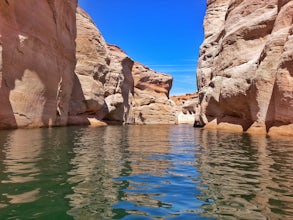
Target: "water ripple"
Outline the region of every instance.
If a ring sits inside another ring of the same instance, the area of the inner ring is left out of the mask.
[[[253,219],[293,219],[293,145],[291,140],[268,138],[264,136],[253,136],[195,129],[189,126],[112,126],[97,128],[86,128],[82,127],[7,131],[0,132],[0,216],[4,219],[113,219]]]

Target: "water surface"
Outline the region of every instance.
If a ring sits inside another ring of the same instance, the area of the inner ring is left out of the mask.
[[[95,128],[73,127],[42,129],[0,131],[0,219],[293,219],[293,139],[274,139],[263,136],[255,136],[200,130],[187,125],[173,126],[157,126],[112,126]]]

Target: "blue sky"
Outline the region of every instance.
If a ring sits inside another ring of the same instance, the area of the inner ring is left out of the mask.
[[[203,40],[203,20],[206,8],[206,0],[125,0],[121,1],[117,0],[79,0],[79,5],[90,15],[108,43],[117,45],[127,53],[132,59],[141,63],[156,71],[166,73],[173,76],[173,87],[171,91],[171,95],[175,95],[195,92],[197,90],[196,85],[196,68],[200,45]]]

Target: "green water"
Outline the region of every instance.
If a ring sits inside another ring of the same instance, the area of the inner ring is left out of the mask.
[[[289,139],[275,139],[259,136],[206,131],[185,125],[180,126],[113,126],[94,128],[77,127],[0,131],[0,219],[141,219],[293,219],[293,141]]]

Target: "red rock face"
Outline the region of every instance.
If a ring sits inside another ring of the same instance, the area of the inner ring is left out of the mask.
[[[292,79],[293,69],[292,32],[293,2],[277,0],[260,1],[244,0],[216,0],[208,2],[208,7],[205,19],[205,39],[202,45],[197,73],[200,92],[201,114],[201,119],[208,128],[221,128],[252,132],[265,133],[271,130],[276,130],[276,126],[284,125],[293,123],[293,88]]]
[[[198,113],[199,113],[198,93],[194,93],[192,94],[187,94],[183,95],[173,96],[170,98],[173,100],[177,107],[177,123],[180,124],[189,124],[197,126],[194,124],[195,120],[199,117]]]
[[[77,61],[75,71],[73,85],[73,91],[71,97],[69,111],[69,117],[68,124],[91,124],[90,119],[91,118],[98,120],[104,116],[103,111],[105,103],[104,97],[105,91],[104,89],[105,77],[108,73],[110,69],[109,64],[110,61],[108,56],[107,44],[99,31],[87,13],[77,7],[76,20],[77,29],[76,46],[76,57]]]
[[[74,40],[76,34],[75,13],[77,1],[49,0],[40,0],[36,1],[24,0],[20,3],[17,1],[1,1],[0,4],[0,117],[0,128],[32,127],[37,126],[66,125],[67,120],[68,105],[72,90],[73,75],[75,64],[75,44]]]
[[[76,14],[77,1],[51,0],[41,0],[37,1],[25,0],[20,3],[12,1],[0,1],[0,128],[36,127],[49,126],[59,126],[71,124],[105,125],[99,120],[114,121],[120,123],[138,123],[142,124],[155,123],[175,123],[175,105],[168,97],[172,82],[172,77],[165,74],[159,74],[140,64],[136,64],[119,47],[107,44],[91,19],[84,11],[78,9]]]
[[[88,15],[80,9],[77,10],[77,24],[76,55],[77,59],[75,88],[72,96],[70,108],[70,124],[78,124],[82,122],[89,125],[88,117],[104,120],[109,123],[144,124],[175,124],[175,113],[176,109],[174,103],[169,98],[169,94],[172,84],[172,77],[166,74],[158,73],[138,63],[135,63],[125,52],[115,45],[108,45],[103,38],[101,34]]]
[[[169,94],[172,84],[173,80],[171,76],[163,73],[158,73],[143,65],[136,62],[133,68],[132,73],[134,80],[134,98],[135,102],[133,107],[134,111],[135,123],[138,124],[175,124],[176,120],[176,106],[174,102],[169,98]]]

